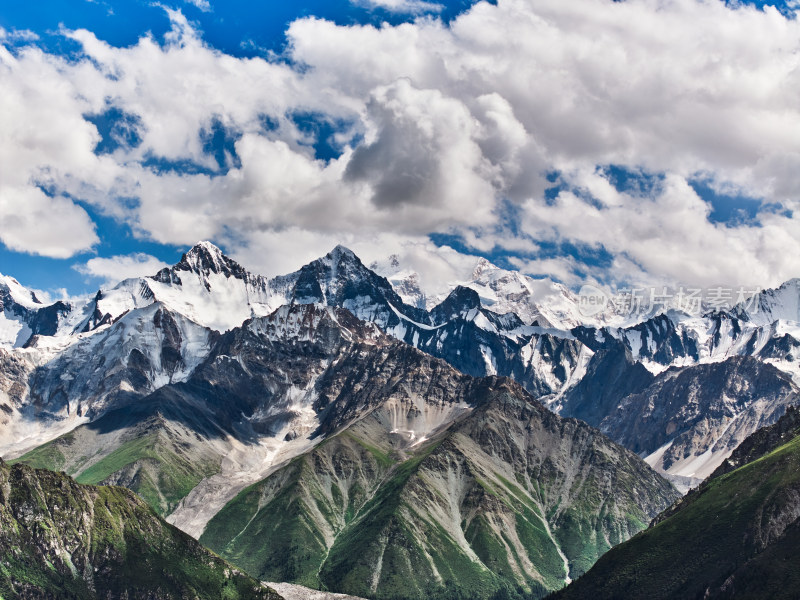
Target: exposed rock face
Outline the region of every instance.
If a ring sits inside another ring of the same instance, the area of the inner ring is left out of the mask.
[[[744,440],[733,452],[712,474],[709,479],[715,478],[730,472],[769,453],[800,434],[800,408],[794,406],[786,408],[786,412],[775,425],[763,427]]]
[[[585,330],[577,335],[596,347],[582,379],[559,399],[558,409],[561,415],[579,418],[599,428],[617,442],[643,456],[658,470],[699,482],[716,468],[742,440],[761,427],[773,423],[782,416],[787,407],[798,402],[798,389],[790,375],[755,357],[735,355],[723,361],[672,367],[653,373],[636,358],[625,338],[601,337],[601,343]],[[683,342],[674,337],[675,345],[664,345],[671,351],[662,355],[673,358],[672,350],[684,348]],[[667,326],[660,326],[652,330],[644,323],[642,331],[660,331],[675,335]],[[651,358],[662,354],[650,343]]]
[[[291,297],[294,302],[305,303],[315,302],[348,309],[359,318],[376,324],[388,334],[447,362],[463,372],[475,376],[500,374],[514,377],[534,394],[553,394],[563,388],[577,368],[582,346],[567,332],[553,333],[525,323],[514,313],[500,315],[483,307],[477,291],[464,287],[457,287],[437,306],[428,311],[406,304],[394,290],[388,280],[371,271],[349,250],[338,247],[328,255],[303,267],[296,276],[296,283]]]
[[[226,256],[215,246],[207,242],[200,242],[184,255],[176,265],[163,269],[152,277],[137,278],[124,281],[111,290],[101,292],[94,302],[95,322],[99,318],[99,323],[112,323],[131,311],[159,302],[172,312],[180,314],[200,325],[219,332],[238,326],[247,318],[265,315],[286,301],[281,289],[275,289],[267,278],[250,273],[238,263]],[[88,324],[90,329],[98,325]]]
[[[27,373],[15,382],[31,391],[10,407],[20,412],[13,419],[52,424],[54,435],[128,404],[168,384],[186,380],[196,366],[202,362],[222,330],[239,326],[249,317],[267,315],[286,302],[314,303],[347,309],[364,321],[375,323],[390,335],[447,361],[465,373],[476,376],[503,374],[512,375],[535,394],[547,394],[562,390],[578,368],[583,347],[567,333],[554,334],[524,325],[515,315],[498,315],[482,307],[475,292],[461,287],[431,313],[403,303],[388,281],[367,269],[353,253],[341,246],[293,274],[268,280],[252,274],[205,241],[186,253],[179,263],[151,277],[126,280],[113,289],[101,291],[82,309],[75,308],[62,323],[61,334],[74,325],[74,334],[58,342],[46,336],[33,336],[28,361],[38,367],[29,383]],[[18,444],[2,447],[5,456],[14,456],[31,445]],[[44,434],[31,437],[32,443],[48,436]]]
[[[217,339],[207,357],[186,381],[163,386],[150,394],[138,396],[135,403],[112,411],[62,437],[23,456],[22,460],[35,466],[62,469],[86,483],[120,483],[138,491],[162,514],[168,514],[204,478],[220,471],[219,477],[204,482],[173,520],[199,536],[206,520],[242,487],[263,477],[269,469],[320,442],[325,436],[362,415],[376,403],[391,396],[396,409],[391,418],[397,436],[432,431],[464,409],[463,403],[447,395],[452,382],[469,378],[444,363],[382,334],[376,326],[356,319],[349,311],[312,305],[286,306],[268,317],[253,320]],[[426,397],[430,409],[418,412],[414,408],[420,397]],[[211,501],[207,494],[224,496]]]
[[[705,491],[711,481],[759,459],[794,439],[800,435],[800,410],[796,407],[788,407],[785,415],[775,424],[761,428],[743,441],[733,452],[703,483],[679,500],[653,520],[652,525],[658,524],[683,509],[686,504],[692,502]]]
[[[10,467],[0,460],[0,570],[0,594],[6,598],[63,598],[90,599],[123,598],[182,599],[195,597],[279,600],[279,595],[238,571],[205,549],[194,540],[157,517],[136,495],[122,488],[97,488],[79,485],[62,474],[37,470],[21,465]]]
[[[607,432],[613,439],[648,457],[652,465],[689,484],[709,474],[748,434],[780,417],[786,406],[796,401],[790,374],[800,372],[800,334],[788,319],[796,318],[797,286],[788,283],[780,289],[766,291],[755,302],[694,319],[673,309],[623,328],[580,326],[566,332],[534,326],[574,323],[574,299],[567,293],[484,264],[476,268],[473,282],[456,288],[437,306],[426,312],[407,305],[387,290],[388,281],[375,276],[350,252],[339,248],[303,270],[306,289],[317,291],[292,296],[297,301],[315,301],[346,307],[363,319],[374,322],[391,335],[443,360],[472,376],[499,375],[512,376],[534,395],[548,397],[560,415],[581,418]],[[729,377],[737,381],[725,388],[726,398],[713,398],[719,390],[719,379]],[[537,292],[560,308],[535,306]],[[517,307],[528,321],[515,314],[496,314],[505,307]],[[707,407],[712,413],[706,422],[696,416]],[[663,412],[657,400],[673,393]],[[671,384],[676,372],[685,370],[687,374]],[[738,364],[734,357],[750,357],[754,360]]]
[[[516,384],[506,379],[447,378],[445,386],[435,374],[428,374],[433,394],[430,403],[424,395],[400,411],[393,393],[361,405],[360,418],[339,420],[348,426],[311,451],[299,457],[258,484],[245,490],[211,520],[201,540],[258,578],[291,581],[372,598],[491,597],[496,593],[543,595],[586,570],[609,546],[631,536],[678,494],[636,457],[584,424],[554,416]],[[397,427],[397,415],[405,416],[407,428],[426,411],[438,414],[451,398],[465,407],[461,415],[432,430],[404,430]]]
[[[614,411],[610,411],[599,423],[599,428],[617,442],[644,456],[651,456],[650,463],[659,469],[688,477],[702,478],[710,474],[746,437],[761,427],[778,421],[788,406],[798,402],[798,389],[788,375],[751,357],[736,356],[720,363],[704,364],[678,369],[671,369],[659,375],[643,391],[625,396]]]
[[[443,319],[434,327],[423,327],[406,321],[389,330],[390,334],[428,353],[443,359],[463,372],[476,376],[497,375],[512,376],[535,395],[547,395],[559,392],[566,386],[578,369],[583,345],[567,334],[551,333],[540,328],[524,326],[515,314],[499,315],[483,308],[476,308],[473,304],[477,298],[471,290],[463,292],[457,290],[432,312],[432,317]]]
[[[268,585],[279,593],[287,600],[366,600],[353,596],[333,593],[320,591],[307,588],[295,584],[281,583],[268,583]]]
[[[419,573],[420,586],[403,589],[409,598],[439,593],[540,594],[583,572],[607,547],[632,535],[673,492],[639,462],[594,431],[552,416],[520,389],[494,376],[509,376],[563,415],[583,418],[668,472],[701,477],[715,468],[748,433],[777,419],[798,395],[789,373],[800,372],[800,332],[795,325],[797,285],[763,293],[759,313],[744,308],[692,318],[673,311],[622,328],[578,325],[573,296],[549,282],[538,283],[485,264],[429,311],[410,275],[400,293],[342,246],[290,275],[268,280],[250,273],[209,243],[200,243],[171,268],[100,292],[83,306],[45,306],[15,283],[8,284],[0,330],[12,332],[16,349],[0,350],[0,448],[9,457],[71,431],[23,458],[31,464],[64,470],[86,483],[118,483],[137,491],[154,509],[197,537],[220,508],[259,489],[257,503],[242,510],[266,531],[279,531],[312,549],[300,556],[296,547],[274,544],[269,552],[221,536],[214,547],[260,563],[247,567],[260,574],[382,597]],[[277,507],[275,523],[259,512],[267,504]],[[537,304],[539,292],[556,302],[553,308]],[[365,545],[352,533],[366,527]],[[525,314],[497,313],[515,306]]]
[[[254,320],[223,337],[215,350],[182,389],[191,394],[193,403],[209,414],[208,421],[244,443],[273,449],[260,461],[243,465],[223,463],[221,474],[200,484],[169,519],[199,537],[207,521],[242,488],[259,480],[282,464],[364,416],[379,405],[386,407],[385,422],[390,435],[413,444],[470,408],[462,399],[451,392],[469,378],[447,364],[382,334],[376,326],[356,319],[349,311],[312,305],[297,305],[281,309],[269,317]]]
[[[388,280],[376,274],[365,266],[353,252],[342,246],[338,246],[325,256],[304,266],[295,274],[286,277],[295,280],[291,301],[298,303],[320,303],[325,305],[346,308],[361,319],[374,322],[385,330],[399,323],[401,319],[398,313],[414,321],[430,325],[430,320],[426,311],[405,304],[401,298],[394,290]]]
[[[667,471],[677,463],[709,453],[718,455],[705,466],[696,462],[700,476],[707,474],[709,467],[719,461],[718,456],[730,453],[749,435],[761,427],[775,422],[785,411],[786,407],[798,401],[798,389],[788,375],[751,357],[734,357],[721,363],[695,366],[664,373],[644,391],[625,399],[616,415],[605,418],[601,425],[614,439],[636,451],[651,454],[670,439],[672,445],[662,454],[661,465]],[[638,422],[630,417],[630,413],[639,414]],[[656,433],[660,428],[664,436]]]
[[[24,288],[13,278],[0,275],[0,345],[5,345],[9,347],[23,347],[40,335],[45,336],[55,336],[58,332],[62,322],[73,308],[67,303],[60,301],[47,305],[41,302],[33,292]]]
[[[30,363],[38,366],[32,381],[26,375],[16,381],[16,389],[31,388],[20,404],[8,403],[13,412],[6,419],[19,431],[35,421],[42,431],[14,438],[30,438],[30,444],[2,447],[7,457],[150,393],[167,384],[186,381],[214,345],[214,336],[241,325],[248,318],[265,316],[286,303],[313,303],[350,310],[359,319],[374,323],[387,334],[441,359],[471,376],[501,375],[513,377],[535,396],[546,397],[555,411],[601,426],[612,435],[630,428],[631,411],[643,408],[626,399],[642,392],[666,371],[721,363],[733,356],[749,356],[778,368],[759,376],[781,386],[779,371],[800,374],[800,334],[795,325],[798,286],[790,281],[779,289],[764,291],[753,304],[694,318],[673,309],[625,327],[580,326],[575,296],[553,282],[535,281],[483,262],[476,265],[472,280],[457,288],[429,311],[413,287],[398,295],[390,281],[367,268],[352,252],[341,246],[290,275],[268,279],[253,274],[205,241],[186,252],[179,263],[150,277],[127,280],[111,290],[103,290],[84,306],[45,306],[16,282],[5,277],[5,306],[39,316],[24,321]],[[733,399],[724,419],[737,418],[734,430],[715,422],[686,444],[682,438],[681,416],[654,429],[640,428],[636,435],[620,433],[616,439],[640,452],[653,454],[650,462],[674,475],[705,476],[746,434],[782,415],[782,402],[743,414],[737,410],[753,398]],[[714,446],[712,462],[702,459],[710,445]],[[653,421],[644,408],[641,417]],[[414,280],[407,273],[400,283]],[[496,312],[514,309],[520,314]]]
[[[645,598],[662,599],[695,598],[795,598],[800,587],[800,573],[796,567],[800,558],[800,441],[797,412],[791,409],[779,423],[752,435],[714,475],[660,516],[649,529],[605,554],[588,573],[553,598]]]
[[[6,425],[7,421],[2,420],[12,414],[15,407],[21,406],[28,392],[27,377],[33,369],[31,362],[16,354],[0,349],[0,412],[0,424]]]
[[[481,262],[476,268],[471,282],[456,288],[430,311],[404,302],[388,280],[367,269],[354,254],[342,246],[290,275],[268,279],[250,273],[210,243],[202,242],[185,254],[179,263],[150,277],[127,280],[111,290],[100,291],[85,307],[47,308],[16,282],[5,277],[6,304],[41,314],[40,322],[53,323],[45,314],[58,313],[56,337],[48,336],[50,325],[30,329],[26,350],[14,350],[14,358],[25,370],[10,370],[0,388],[16,390],[7,398],[6,429],[0,435],[0,451],[10,458],[81,424],[140,400],[167,385],[187,382],[225,330],[236,329],[248,318],[265,316],[287,302],[312,303],[345,309],[389,334],[473,376],[509,375],[561,414],[586,420],[649,458],[652,464],[674,475],[703,477],[745,436],[782,415],[784,398],[770,394],[775,403],[755,402],[747,387],[729,386],[730,401],[717,420],[700,425],[691,416],[696,398],[709,397],[704,378],[692,371],[673,385],[666,382],[679,370],[721,363],[733,356],[750,356],[779,370],[763,370],[758,377],[777,389],[800,358],[798,334],[791,322],[797,286],[788,284],[759,296],[760,312],[745,306],[695,319],[673,310],[624,328],[579,326],[567,331],[577,318],[575,298],[555,284],[530,280]],[[675,413],[663,424],[646,403],[664,393],[661,388],[678,393],[665,413]],[[260,423],[256,436],[270,429],[259,415],[246,428]],[[205,393],[193,388],[178,395],[194,397]],[[227,436],[236,416],[221,423]],[[693,377],[698,389],[689,393],[686,380]],[[635,402],[629,398],[657,386]],[[279,423],[286,415],[262,417]],[[523,315],[494,312],[513,308]],[[685,427],[696,427],[687,442]],[[654,426],[636,425],[639,417]],[[283,434],[296,438],[297,431]]]
[[[594,351],[613,348],[621,344],[629,353],[632,359],[638,362],[647,361],[658,365],[667,366],[675,364],[690,364],[701,359],[701,350],[706,348],[699,339],[696,331],[681,321],[678,315],[661,314],[626,328],[597,328],[582,326],[573,329],[572,333]],[[710,317],[712,321],[720,319],[719,315]]]
[[[286,580],[371,597],[390,597],[400,581],[419,575],[419,586],[403,590],[404,597],[466,593],[474,583],[482,598],[504,589],[513,595],[524,589],[539,596],[587,569],[602,552],[640,529],[678,494],[639,459],[584,424],[555,416],[507,378],[473,379],[448,364],[382,333],[375,324],[359,320],[346,309],[301,304],[285,307],[219,336],[207,332],[207,356],[184,380],[170,383],[115,409],[21,458],[31,464],[65,470],[84,482],[118,483],[134,489],[171,521],[197,537],[223,505],[234,500],[210,526],[212,544],[263,580]],[[155,305],[129,313],[107,331],[124,331],[133,318],[147,313],[160,343],[146,355],[161,374],[179,365],[185,332],[171,313]],[[243,547],[226,548],[250,520],[256,529],[235,538]],[[231,511],[247,520],[220,527]],[[256,502],[240,513],[236,507],[255,493]],[[387,535],[407,550],[388,550]],[[364,556],[368,566],[349,562],[352,556]],[[375,569],[375,581],[361,577],[367,568]]]
[[[230,445],[218,437],[218,432],[202,419],[187,422],[186,410],[191,411],[192,407],[182,402],[177,395],[171,398],[165,394],[160,396],[160,402],[146,400],[136,405],[109,412],[94,422],[80,426],[66,434],[24,455],[20,460],[33,467],[64,471],[83,484],[121,485],[134,491],[162,516],[170,514],[181,500],[206,477],[220,471],[223,459],[231,450]]]
[[[609,415],[615,413],[623,398],[646,389],[654,380],[655,376],[640,363],[634,360],[628,348],[621,344],[617,343],[597,350],[590,360],[583,378],[564,394],[559,412],[562,416],[578,418],[597,427]]]
[[[224,275],[227,279],[231,277],[245,281],[258,280],[239,264],[226,256],[215,246],[208,242],[200,242],[187,253],[183,255],[181,259],[176,265],[161,270],[151,279],[164,283],[172,283],[181,284],[181,273],[190,273],[201,277],[210,290],[208,279],[211,275]]]
[[[217,334],[168,309],[159,302],[127,314],[108,328],[78,341],[51,360],[36,369],[30,379],[31,396],[18,408],[30,412],[32,417],[58,419],[75,415],[89,419],[97,418],[105,412],[125,405],[169,383],[184,380],[204,357]]]

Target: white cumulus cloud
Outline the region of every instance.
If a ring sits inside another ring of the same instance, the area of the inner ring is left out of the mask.
[[[246,257],[268,248],[258,261],[266,271],[344,240],[388,252],[403,240],[422,244],[429,233],[452,234],[483,253],[501,246],[528,272],[575,280],[579,277],[773,285],[800,273],[800,175],[800,23],[776,11],[697,0],[602,2],[595,0],[501,0],[478,3],[447,25],[432,17],[396,26],[342,25],[310,17],[290,24],[286,60],[232,57],[208,46],[179,11],[169,11],[173,29],[162,41],[149,36],[124,49],[109,45],[88,31],[63,32],[83,46],[84,58],[68,61],[30,46],[12,50],[0,43],[0,223],[15,221],[18,233],[0,232],[3,243],[15,249],[63,257],[91,246],[97,238],[90,220],[78,201],[131,226],[138,236],[180,246],[209,237]],[[698,176],[725,192],[762,198],[770,205],[749,222],[720,224],[711,219],[711,208],[688,184]],[[112,108],[130,117],[137,142],[97,156],[100,133],[86,117]],[[333,124],[341,154],[330,161],[314,156],[313,135],[296,124],[297,114]],[[617,191],[598,164],[658,175],[663,184],[644,194]],[[608,257],[588,266],[573,256],[535,256],[542,245],[576,247]],[[231,138],[223,169],[207,148],[209,131],[222,128]],[[567,185],[555,198],[545,196],[553,172]],[[49,245],[25,231],[34,222],[48,232]],[[512,204],[513,226],[501,221]],[[38,213],[26,217],[22,198]]]
[[[154,275],[168,265],[153,256],[143,253],[135,253],[128,255],[121,255],[109,257],[96,257],[89,260],[84,264],[74,266],[78,272],[89,277],[101,280],[105,286],[115,285],[124,279]]]
[[[211,5],[209,0],[185,0],[187,4],[193,5],[200,10],[204,12],[209,12],[212,10]]]

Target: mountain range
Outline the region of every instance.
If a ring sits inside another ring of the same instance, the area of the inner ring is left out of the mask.
[[[680,495],[660,474],[685,491],[719,468],[744,439],[776,421],[797,401],[800,287],[795,280],[730,309],[693,316],[672,308],[625,317],[613,309],[590,318],[582,315],[578,296],[558,283],[531,279],[477,260],[472,280],[453,284],[450,294],[430,299],[397,260],[370,269],[343,246],[289,275],[269,279],[250,273],[210,243],[202,241],[176,264],[149,277],[131,279],[84,299],[47,305],[9,276],[0,279],[0,453],[5,459],[68,473],[81,483],[122,485],[136,492],[158,513],[258,579],[291,582],[374,598],[540,597],[582,575],[605,551],[633,536]]]

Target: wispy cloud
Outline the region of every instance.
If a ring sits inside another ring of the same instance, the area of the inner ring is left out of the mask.
[[[0,28],[0,41],[11,43],[20,42],[31,42],[36,41],[40,38],[35,32],[28,30],[13,30],[9,31],[1,27]]]
[[[420,14],[427,13],[440,12],[445,8],[442,4],[420,0],[350,0],[354,4],[374,8],[381,8],[392,12],[406,14]]]
[[[92,279],[100,279],[103,285],[113,285],[125,279],[130,278],[153,275],[167,265],[155,257],[142,253],[108,257],[96,257],[89,260],[84,264],[75,265],[73,268],[80,273]]]
[[[211,12],[212,8],[209,0],[185,0],[186,4],[192,5],[204,12]]]

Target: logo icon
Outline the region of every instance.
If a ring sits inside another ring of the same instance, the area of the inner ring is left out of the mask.
[[[604,310],[610,301],[607,293],[603,290],[592,285],[587,284],[580,289],[578,299],[578,307],[581,314],[586,317],[590,317],[598,314]]]

